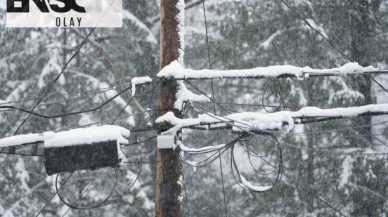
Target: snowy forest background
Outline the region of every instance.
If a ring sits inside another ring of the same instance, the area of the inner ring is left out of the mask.
[[[388,69],[388,0],[334,0],[328,1],[306,0],[285,0],[293,10],[279,0],[206,0],[211,65],[213,69],[239,69],[286,64],[316,68],[334,68],[350,62],[324,39],[327,38],[348,57],[364,66],[372,65],[381,69]],[[282,146],[286,177],[269,193],[256,194],[240,189],[230,172],[230,156],[227,152],[221,157],[225,186],[226,209],[229,216],[341,216],[337,210],[347,216],[388,216],[388,119],[385,115],[371,118],[349,118],[299,126],[292,132],[275,134]],[[42,103],[37,107],[36,112],[52,115],[95,108],[128,85],[132,77],[147,76],[154,77],[159,69],[159,23],[157,19],[159,12],[159,1],[123,0],[125,10],[123,28],[97,28]],[[0,154],[0,216],[81,216],[153,216],[155,141],[151,140],[140,145],[122,147],[128,159],[148,161],[143,166],[138,180],[123,198],[106,207],[86,210],[70,210],[55,196],[54,177],[45,175],[44,158],[4,154]],[[0,6],[0,105],[12,105],[30,110],[63,67],[91,29],[49,29],[5,28],[6,1],[2,0]],[[289,109],[296,111],[305,106],[316,106],[322,108],[346,107],[388,102],[388,93],[367,78],[359,76],[298,79],[263,80],[241,79],[215,80],[215,99],[232,111],[272,112],[283,108],[275,87],[279,88]],[[225,216],[224,197],[221,183],[220,162],[217,160],[210,165],[195,169],[184,164],[184,181],[183,216]],[[50,130],[57,131],[92,125],[110,124],[125,106],[131,95],[129,91],[97,111],[47,120],[32,115],[17,133],[38,133]],[[85,206],[92,205],[104,199],[114,186],[114,172],[109,169],[96,179],[101,170],[77,172],[61,190],[67,200]],[[202,4],[186,11],[185,66],[196,69],[209,68]],[[146,126],[156,118],[157,95],[153,85],[137,89],[138,96],[114,123],[127,128]],[[264,184],[273,179],[272,168],[262,159],[252,160],[258,176],[252,168],[243,149],[236,148],[237,160],[244,175],[256,183]],[[13,110],[0,110],[0,138],[13,135],[27,114]],[[127,164],[118,171],[118,181],[111,198],[119,197],[134,182],[140,164]],[[216,144],[215,133],[184,130],[184,143],[192,147]],[[267,161],[276,164],[278,160],[272,143],[263,136],[250,140],[251,147]],[[19,154],[42,153],[42,146],[32,145],[16,149]],[[131,133],[130,142],[146,139],[156,134],[152,132]],[[206,93],[211,94],[210,81],[195,82]],[[232,139],[227,132],[219,131],[222,143],[226,143]],[[373,77],[387,89],[388,76]],[[318,34],[301,19],[298,13],[325,37]],[[85,186],[94,181],[94,185],[84,194]],[[186,117],[197,116],[196,110],[191,110]],[[205,108],[212,110],[212,104],[202,104]],[[202,160],[194,156],[191,161]],[[69,175],[63,174],[63,180]]]

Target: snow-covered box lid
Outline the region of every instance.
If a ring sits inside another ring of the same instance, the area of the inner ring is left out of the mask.
[[[116,141],[120,143],[128,144],[128,141],[123,137],[129,137],[130,131],[122,127],[110,125],[103,125],[105,126],[95,127],[84,128],[72,129],[72,130],[55,133],[55,136],[51,138],[44,141],[44,148],[58,147],[80,145],[89,144],[107,141]]]

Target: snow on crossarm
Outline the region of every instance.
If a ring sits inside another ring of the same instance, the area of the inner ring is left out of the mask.
[[[264,78],[279,77],[289,75],[299,78],[305,78],[311,76],[329,75],[344,76],[350,74],[364,74],[364,73],[378,70],[375,68],[370,66],[368,67],[363,67],[356,63],[348,63],[342,66],[337,68],[327,69],[315,69],[308,67],[298,67],[290,65],[277,65],[265,67],[259,67],[251,69],[231,70],[208,70],[210,69],[196,70],[183,68],[178,61],[174,61],[169,65],[163,68],[157,75],[157,77],[164,78],[187,79],[200,79],[223,78]]]

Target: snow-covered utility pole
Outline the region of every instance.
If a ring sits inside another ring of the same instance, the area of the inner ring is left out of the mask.
[[[179,149],[157,149],[156,154],[156,176],[155,199],[155,217],[168,217],[172,216],[177,217],[182,217],[181,208],[181,204],[180,200],[181,190],[180,178],[182,173],[182,167],[179,156]],[[179,42],[178,23],[177,16],[179,12],[177,7],[179,0],[161,0],[161,5],[160,9],[161,13],[160,42],[160,67],[161,69],[179,58],[180,40]],[[174,104],[176,100],[176,94],[178,87],[176,80],[170,80],[159,83],[158,91],[159,103],[159,117],[170,111],[174,112],[176,117],[180,117],[180,112],[176,109],[174,109]],[[158,132],[160,135],[161,131]]]

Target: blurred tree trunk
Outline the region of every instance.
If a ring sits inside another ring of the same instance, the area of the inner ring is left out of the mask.
[[[351,33],[351,57],[353,61],[358,62],[362,66],[369,66],[374,58],[373,43],[376,25],[373,17],[373,13],[377,13],[381,2],[380,0],[360,0],[358,1],[352,1],[352,6],[350,14],[352,26]],[[370,104],[374,101],[371,94],[372,82],[369,76],[363,76],[364,80],[360,81],[359,80],[358,91],[363,94],[364,98],[363,102],[359,102],[358,106]],[[357,123],[363,127],[359,129],[360,136],[362,135],[371,143],[362,145],[363,148],[372,147],[373,140],[372,135],[371,116],[360,118],[360,122]]]

